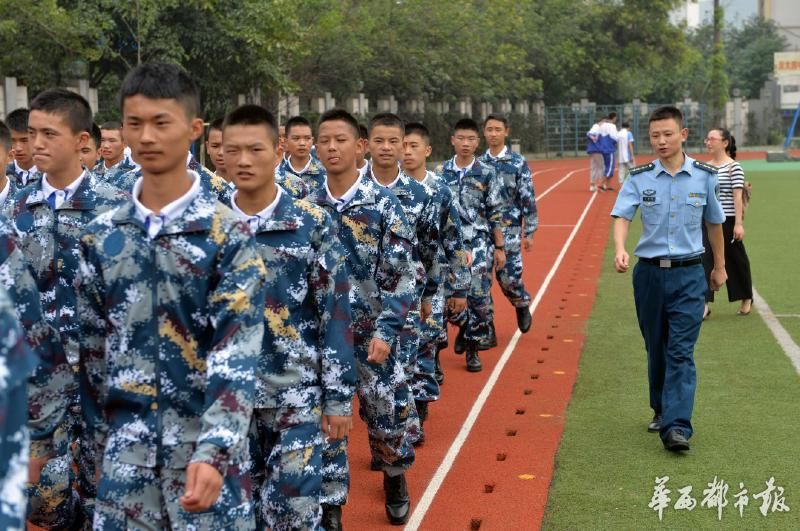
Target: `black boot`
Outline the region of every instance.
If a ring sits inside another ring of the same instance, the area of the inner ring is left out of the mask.
[[[443,370],[441,366],[440,359],[440,349],[437,349],[435,356],[435,370],[434,377],[440,387],[444,381],[444,375]]]
[[[427,420],[428,416],[428,407],[429,403],[427,401],[423,401],[415,400],[415,405],[419,418],[421,424]]]
[[[404,525],[408,520],[410,513],[410,498],[407,489],[406,479],[403,473],[393,477],[384,472],[384,488],[386,500],[385,505],[386,513],[389,520],[392,525]]]
[[[322,510],[321,528],[325,531],[342,531],[341,517],[342,511],[341,506],[337,505],[321,504]]]
[[[377,457],[373,456],[371,459],[370,466],[370,470],[375,471],[382,471],[383,469],[383,461]]]
[[[472,341],[467,348],[466,355],[466,366],[468,372],[478,372],[482,371],[482,365],[479,357],[478,350],[478,345],[476,341]]]
[[[457,354],[463,354],[466,349],[466,342],[465,337],[466,325],[459,327],[458,333],[454,342],[454,352]]]
[[[532,318],[528,307],[516,307],[516,314],[518,326],[521,333],[525,333],[529,331],[531,327],[532,323]]]
[[[479,350],[483,351],[488,350],[497,346],[497,340],[495,328],[493,322],[490,325],[490,330],[488,335],[479,342]]]

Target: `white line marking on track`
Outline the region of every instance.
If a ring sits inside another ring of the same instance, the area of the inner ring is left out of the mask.
[[[775,317],[782,318],[800,318],[800,314],[775,314],[774,313]]]
[[[760,316],[770,330],[780,346],[783,350],[794,366],[798,374],[800,374],[800,347],[794,341],[791,336],[780,323],[777,317],[772,311],[765,300],[764,300],[753,286],[753,303]]]
[[[574,170],[568,173],[563,177],[540,194],[536,194],[535,198],[537,202],[544,198],[548,194],[557,187],[569,178],[574,174],[584,170],[578,170]]]
[[[448,451],[420,499],[405,528],[410,531],[418,529],[469,435],[482,409],[498,380],[500,375],[511,356],[521,336],[521,332],[517,329],[478,396]],[[573,230],[566,241],[549,272],[535,296],[529,308],[530,312],[534,313],[566,254],[598,194],[592,194]],[[568,177],[575,172],[571,172],[562,181]]]

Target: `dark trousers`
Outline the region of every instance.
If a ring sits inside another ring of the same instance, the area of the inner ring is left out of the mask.
[[[735,216],[728,216],[722,226],[723,230],[726,270],[728,277],[726,284],[729,302],[753,298],[752,289],[752,282],[749,259],[747,255],[743,241],[732,241],[735,222]],[[703,237],[705,252],[703,256],[703,264],[707,279],[710,285],[710,275],[714,265],[713,255],[705,226],[703,224]],[[714,302],[714,291],[708,288],[705,298],[706,302]]]
[[[648,357],[648,370],[650,405],[654,412],[662,415],[661,436],[663,440],[671,429],[681,429],[688,440],[692,433],[691,419],[696,386],[696,372],[693,357],[694,347],[699,336],[704,304],[703,299],[707,286],[703,269],[700,265],[672,268],[661,268],[657,265],[637,262],[633,274],[634,298],[639,326],[644,339]]]

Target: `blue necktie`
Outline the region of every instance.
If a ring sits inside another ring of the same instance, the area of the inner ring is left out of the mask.
[[[56,192],[54,191],[48,196],[47,200],[51,210],[55,211],[56,209]]]

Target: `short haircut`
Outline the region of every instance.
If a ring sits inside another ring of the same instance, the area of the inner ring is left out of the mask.
[[[462,118],[457,121],[453,129],[454,133],[459,130],[468,130],[473,131],[480,134],[479,128],[477,122],[470,118]]]
[[[400,117],[392,113],[385,112],[383,113],[379,113],[375,115],[370,119],[368,128],[370,135],[374,128],[378,126],[393,127],[399,128],[401,132],[405,132],[404,124]]]
[[[272,113],[263,107],[255,104],[247,104],[239,107],[230,112],[223,120],[221,128],[223,132],[227,127],[240,125],[243,126],[262,126],[266,128],[268,135],[272,141],[273,145],[277,145],[278,139],[278,130],[277,121]]]
[[[656,109],[649,117],[648,124],[653,122],[662,120],[673,119],[677,121],[681,128],[683,124],[683,114],[676,106],[663,106]]]
[[[612,111],[607,115],[607,119],[610,120],[614,120],[618,117],[617,113]]]
[[[185,71],[176,65],[163,63],[148,63],[137,67],[130,71],[123,82],[120,91],[120,107],[122,108],[126,99],[137,95],[150,99],[169,99],[176,100],[183,108],[188,118],[193,119],[199,115],[200,105],[200,97],[198,87]]]
[[[313,130],[312,125],[310,121],[304,117],[299,115],[290,118],[285,125],[285,135],[289,136],[290,129],[296,126],[306,126],[312,129],[312,136],[313,134]]]
[[[101,133],[101,128],[95,123],[93,123],[91,129],[87,132],[89,132],[91,137],[94,141],[97,148],[101,145],[102,136]]]
[[[621,124],[623,128],[630,128],[630,122],[626,121]]]
[[[360,123],[359,124],[359,135],[361,139],[368,139],[369,135],[369,133],[368,128],[364,125]]]
[[[121,131],[122,129],[122,124],[118,121],[107,121],[100,125],[101,130],[116,130]]]
[[[223,129],[224,117],[220,117],[215,119],[210,122],[205,135],[205,140],[208,141],[211,130],[217,130],[222,131]]]
[[[30,111],[38,111],[61,116],[66,124],[74,134],[90,131],[93,125],[92,112],[88,102],[79,94],[62,88],[44,90],[35,97],[30,106]]]
[[[489,120],[494,120],[503,123],[504,127],[508,130],[509,124],[507,117],[501,114],[496,114],[492,113],[487,116],[483,123],[483,125],[485,128]]]
[[[413,134],[418,135],[424,139],[426,143],[430,144],[430,133],[428,129],[425,125],[420,122],[412,122],[405,125],[405,135],[407,136]]]
[[[360,137],[359,124],[352,114],[343,109],[331,109],[322,114],[318,122],[317,128],[319,128],[323,123],[333,121],[342,121],[349,125],[352,130],[354,137],[358,140]]]
[[[28,133],[29,110],[26,108],[19,108],[9,113],[6,118],[6,126],[12,131]]]
[[[12,145],[11,133],[9,127],[2,121],[0,121],[0,146],[3,150],[7,152],[11,149]],[[5,171],[5,168],[1,168],[0,171]]]

